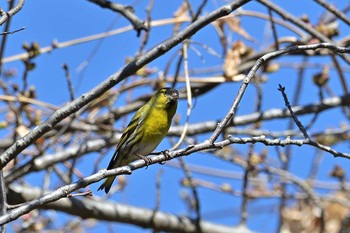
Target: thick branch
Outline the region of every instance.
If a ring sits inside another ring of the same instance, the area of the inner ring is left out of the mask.
[[[7,163],[13,159],[22,151],[38,139],[47,132],[53,129],[55,125],[67,117],[76,112],[84,106],[101,95],[126,78],[134,73],[148,63],[159,57],[187,38],[190,37],[202,28],[217,19],[230,13],[239,7],[250,1],[248,0],[239,0],[226,5],[210,13],[204,17],[199,19],[191,24],[183,30],[152,49],[139,58],[131,62],[120,71],[112,75],[106,80],[88,92],[84,94],[74,101],[71,102],[55,112],[50,118],[38,126],[33,130],[23,137],[15,142],[13,145],[0,155],[0,169],[4,167]]]
[[[154,212],[153,210],[126,205],[109,201],[105,201],[97,200],[97,198],[92,199],[88,198],[74,198],[66,198],[41,206],[40,209],[49,209],[61,211],[73,215],[81,217],[82,219],[93,218],[100,220],[118,222],[131,224],[146,228],[153,229],[157,231],[172,232],[182,232],[187,233],[196,232],[196,228],[195,221],[187,217],[167,213],[160,211]],[[40,197],[43,191],[41,188],[31,188],[20,186],[11,186],[8,196],[11,204],[17,204],[33,200]],[[202,233],[226,233],[231,232],[252,233],[252,231],[238,227],[231,227],[215,224],[208,222],[201,221],[200,226],[201,224]]]

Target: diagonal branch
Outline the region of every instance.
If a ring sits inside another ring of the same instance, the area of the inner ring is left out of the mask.
[[[170,158],[162,153],[159,155],[150,157],[150,162],[146,166],[146,162],[142,159],[136,161],[129,165],[109,170],[104,169],[94,174],[79,180],[75,183],[66,185],[61,187],[56,190],[28,202],[15,209],[11,210],[7,214],[0,216],[0,225],[2,225],[15,220],[25,214],[44,205],[67,197],[71,193],[81,188],[83,188],[93,183],[95,183],[105,178],[116,175],[127,174],[132,174],[132,171],[148,166],[152,164],[159,163],[167,161]],[[336,151],[329,147],[309,140],[293,140],[289,138],[284,140],[276,139],[268,139],[264,136],[244,138],[237,138],[228,136],[228,139],[212,144],[208,141],[195,145],[191,145],[186,148],[180,150],[169,152],[169,155],[173,158],[175,158],[187,155],[200,151],[208,149],[220,149],[227,145],[234,144],[262,143],[267,146],[278,146],[295,145],[299,146],[307,144],[325,151],[336,156],[347,158],[350,159],[350,154],[348,154]]]
[[[38,126],[22,138],[16,141],[13,145],[0,155],[0,169],[4,167],[7,163],[13,159],[22,151],[29,146],[47,132],[51,130],[62,120],[74,113],[93,100],[97,98],[123,80],[134,73],[145,65],[159,57],[180,43],[187,38],[192,36],[202,28],[220,17],[230,14],[234,10],[249,2],[251,0],[238,0],[219,8],[194,22],[188,26],[183,30],[155,47],[139,58],[131,62],[120,71],[112,75],[106,80],[88,92],[58,110],[47,120]]]
[[[213,143],[219,136],[223,130],[229,122],[235,115],[240,102],[241,101],[250,81],[254,78],[256,73],[260,67],[268,61],[272,59],[280,56],[284,54],[291,54],[296,53],[301,51],[321,49],[322,48],[326,48],[338,53],[350,53],[350,48],[341,47],[330,43],[318,43],[320,44],[303,45],[299,45],[292,46],[266,54],[258,59],[255,64],[251,69],[248,74],[243,81],[237,95],[234,100],[232,105],[228,112],[221,122],[218,123],[216,128],[208,140],[209,143]]]

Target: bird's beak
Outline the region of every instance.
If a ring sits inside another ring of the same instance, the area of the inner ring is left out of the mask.
[[[178,92],[174,92],[171,94],[171,98],[177,100],[179,97],[179,93]]]

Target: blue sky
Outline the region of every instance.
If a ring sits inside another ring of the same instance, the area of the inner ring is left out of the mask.
[[[123,66],[127,57],[132,57],[137,53],[140,43],[134,30],[105,39],[83,74],[77,72],[77,68],[86,60],[98,42],[94,41],[62,49],[55,50],[48,54],[44,54],[35,59],[37,65],[34,71],[29,74],[28,83],[35,86],[39,95],[38,99],[47,101],[61,107],[70,99],[62,67],[64,63],[70,67],[73,83],[77,96],[82,94],[107,78]],[[5,57],[24,52],[21,45],[25,40],[27,43],[38,42],[42,48],[49,45],[55,40],[61,42],[104,32],[113,21],[113,29],[127,26],[128,22],[118,15],[86,1],[50,0],[27,1],[22,11],[12,19],[11,31],[26,26],[25,30],[9,36],[5,53]],[[180,186],[179,179],[184,176],[182,171],[166,166],[157,165],[136,171],[133,175],[128,177],[129,185],[123,193],[115,194],[111,199],[132,205],[148,208],[154,208],[155,185],[154,181],[159,168],[163,168],[161,210],[179,214],[187,214],[187,209],[180,199],[180,193],[190,191]],[[190,119],[191,123],[223,118],[237,93],[240,83],[228,83],[197,99]],[[240,210],[241,198],[199,188],[203,216],[209,216],[206,220],[229,225],[238,224]],[[286,93],[292,97],[295,87],[297,74],[289,68],[282,68],[279,72],[269,75],[267,83],[262,86],[264,93],[263,110],[274,108],[284,108],[284,103],[280,93],[277,89],[279,83],[286,87]],[[249,228],[258,232],[269,232],[275,229],[275,217],[277,208],[275,200],[260,199],[249,204],[250,214],[262,212],[248,219]],[[247,45],[259,49],[273,41],[266,22],[258,19],[243,17],[242,24],[250,34],[258,39],[255,43],[246,42]],[[294,147],[291,169],[296,176],[304,177],[308,175],[309,165],[316,152],[313,148],[306,146],[301,148]],[[241,168],[225,162],[204,153],[197,153],[185,158],[187,163],[219,168],[224,170],[242,172]],[[323,10],[310,1],[304,1],[302,8],[293,1],[274,1],[282,5],[297,17],[307,13],[311,19],[314,24]],[[190,50],[189,54],[190,68],[222,65],[223,59],[212,55],[199,46],[195,47],[201,52],[203,59]],[[170,18],[182,1],[156,1],[152,16],[154,20]],[[316,132],[323,127],[339,127],[340,123],[345,120],[337,109],[329,111],[317,121],[316,125],[309,131]],[[192,37],[193,41],[204,43],[221,53],[221,49],[218,45],[219,41],[212,26],[208,26]],[[318,89],[313,85],[311,76],[320,69],[310,69],[306,75],[309,79],[305,82],[301,100],[302,104],[318,102]],[[152,28],[147,50],[151,48],[172,35],[172,25]],[[320,179],[329,179],[327,175],[333,166],[339,163],[349,168],[349,161],[326,154],[320,170]],[[250,113],[254,110],[256,90],[252,84],[248,89],[240,105],[238,115]],[[181,46],[177,46],[168,53],[148,65],[152,68],[162,70],[170,58]],[[262,125],[263,129],[279,130],[287,128],[288,120],[273,120]],[[13,81],[21,84],[22,61],[17,61],[5,64],[5,69],[17,69],[18,74]],[[96,159],[100,154],[87,155],[88,160],[79,160],[80,166],[84,168],[86,176],[92,173],[91,159]],[[112,225],[119,232],[147,232],[149,231],[118,223]],[[146,15],[144,9],[148,5],[148,1],[135,1],[136,14],[143,20]],[[330,85],[337,94],[342,93],[335,71],[331,71]],[[210,177],[210,181],[219,183],[228,182],[239,191],[242,183],[238,181]],[[267,14],[265,8],[253,2],[245,6],[244,10],[257,10]],[[208,12],[219,6],[223,5],[225,1],[210,1],[203,12]],[[180,101],[178,109],[183,124],[186,112],[186,101]],[[64,226],[69,216],[60,214],[55,224]],[[107,166],[113,151],[109,151],[110,156],[106,156],[101,164],[101,169]],[[95,196],[103,196],[103,192],[96,192],[99,183],[90,186]],[[294,34],[278,26],[279,35],[289,36]],[[300,57],[280,58],[276,61],[301,61]],[[103,223],[90,231],[95,233],[99,229],[107,230],[107,226]],[[169,143],[165,140],[157,149],[162,150],[169,148]],[[239,151],[247,151],[247,145],[238,145],[234,147]],[[340,25],[343,35],[349,34],[348,26]],[[135,98],[145,92],[149,92],[150,88],[145,88],[134,94]],[[218,218],[213,217],[212,211],[220,211],[227,210],[223,215],[218,214]],[[335,146],[339,151],[348,151],[348,145]],[[274,148],[267,148],[272,158],[277,159]],[[232,32],[230,36],[232,41],[243,38]],[[207,180],[208,176],[196,174],[195,178]],[[310,116],[299,119],[306,124],[310,120]],[[33,173],[29,179],[33,180],[41,174]],[[260,151],[266,147],[257,144],[256,150]],[[329,64],[329,59],[322,58],[320,62]],[[204,140],[209,135],[201,135],[198,140]],[[116,123],[116,128],[122,128],[121,121]],[[118,106],[125,104],[123,101],[114,103]],[[128,1],[117,1],[121,3],[132,4]],[[143,190],[142,197],[138,194],[139,190]],[[174,64],[171,69],[172,74],[175,69]],[[336,2],[337,6],[346,3]],[[7,9],[2,2],[0,7]],[[183,87],[183,83],[176,87]]]

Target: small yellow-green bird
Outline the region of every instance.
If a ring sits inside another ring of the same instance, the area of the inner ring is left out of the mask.
[[[109,164],[107,170],[127,165],[136,160],[141,158],[148,162],[147,155],[153,151],[161,142],[168,132],[174,115],[176,111],[179,95],[178,91],[172,88],[162,88],[156,92],[154,96],[142,107],[137,111],[124,131],[116,148],[116,150]],[[105,193],[108,193],[116,176],[112,176],[107,178],[104,182],[98,189],[99,190],[105,189]]]

